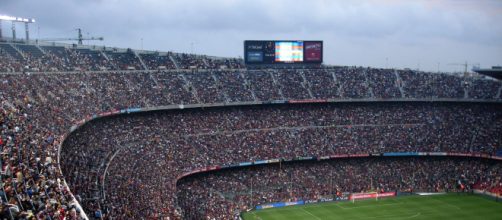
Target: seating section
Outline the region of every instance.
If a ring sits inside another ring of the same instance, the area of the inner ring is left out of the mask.
[[[501,88],[500,87],[500,81],[485,80],[477,79],[472,79],[472,81],[467,84],[469,88],[468,90],[469,92],[469,97],[473,99],[500,99]]]
[[[397,76],[394,71],[390,70],[380,69],[372,69],[368,68],[366,71],[370,89],[373,93],[376,98],[382,98],[386,99],[391,98],[402,98],[402,94],[400,90],[399,91],[399,86]]]
[[[277,72],[272,73],[272,76],[276,79],[279,89],[281,89],[283,93],[284,98],[289,99],[308,99],[312,98],[309,93],[309,88],[307,83],[303,75],[303,71],[287,70],[282,70]]]
[[[13,58],[18,60],[23,58],[21,54],[10,44],[6,44],[0,43],[0,48],[4,53]]]
[[[280,88],[278,87],[276,82],[274,81],[270,72],[266,71],[250,71],[246,76],[251,88],[254,92],[256,96],[257,100],[265,101],[270,100],[280,100],[285,98],[281,94]]]
[[[249,84],[244,77],[246,75],[241,72],[231,71],[215,71],[213,73],[217,80],[220,86],[219,86],[228,97],[226,101],[233,102],[255,101],[255,97],[251,89]]]
[[[310,86],[311,91],[314,98],[318,99],[341,98],[340,89],[340,82],[336,79],[334,71],[326,70],[304,70],[305,77]]]
[[[176,69],[176,67],[174,63],[171,59],[169,54],[165,55],[161,55],[157,53],[152,53],[148,54],[140,54],[141,59],[143,60],[148,69],[153,70],[162,69],[159,67],[163,67],[166,69]]]
[[[21,44],[17,44],[19,45],[16,45],[18,49],[22,51],[22,53],[28,56],[35,58],[40,58],[45,55],[44,54],[40,49],[33,45]]]
[[[141,63],[137,56],[130,50],[126,51],[128,52],[120,52],[106,51],[106,53],[111,62],[115,63],[115,67],[120,70],[140,70],[144,69],[141,65]]]
[[[371,95],[368,83],[365,72],[365,70],[361,68],[356,68],[344,67],[335,69],[335,73],[336,77],[340,82],[340,88],[341,86],[340,92],[343,97],[350,98],[361,98],[373,96]]]
[[[67,47],[51,45],[41,45],[0,43],[0,72],[50,72],[73,71],[92,71],[115,70],[145,70],[198,69],[244,69],[244,64],[242,59],[232,58],[218,58],[199,55],[177,53],[139,52],[135,52],[130,49],[124,50],[112,49],[104,47]]]
[[[465,94],[464,87],[466,81],[463,81],[460,77],[451,75],[443,74],[421,73],[420,79],[415,77],[416,73],[412,71],[399,71],[399,75],[403,80],[404,84],[405,96],[409,98],[411,97],[420,98],[463,98]]]

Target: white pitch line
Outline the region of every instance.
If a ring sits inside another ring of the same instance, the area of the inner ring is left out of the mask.
[[[408,219],[417,217],[421,215],[421,212],[417,213],[416,215],[408,217],[406,218]]]
[[[261,217],[259,217],[254,211],[253,214],[255,216],[255,220],[256,219],[262,220]]]
[[[372,207],[384,206],[393,205],[399,205],[403,203],[389,203],[387,204],[371,205],[360,206],[352,207],[342,207],[337,204],[337,206],[342,208],[343,209],[355,209],[359,208]]]
[[[394,215],[384,215],[376,216],[366,217],[363,219],[381,219],[379,218],[390,219],[396,218],[403,219],[408,219],[415,218],[421,215],[421,212],[419,212],[411,216]]]
[[[318,220],[322,220],[320,218],[308,211],[302,207],[301,209],[305,212],[312,216],[313,217]]]
[[[336,206],[342,209],[347,209],[345,207],[341,206],[337,203],[335,203]]]
[[[455,205],[448,203],[444,201],[433,198],[432,199],[432,200],[440,202],[451,207],[453,207],[459,210],[461,210],[461,208]]]

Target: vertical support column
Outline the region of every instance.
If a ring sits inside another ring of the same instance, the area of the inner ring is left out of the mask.
[[[25,36],[27,42],[28,40],[29,42],[29,28],[28,24],[30,23],[26,22],[25,23],[25,30],[26,38]]]
[[[2,39],[3,38],[2,33],[2,20],[0,20],[0,39]]]
[[[12,21],[12,35],[14,41],[16,38],[15,23],[16,22]]]

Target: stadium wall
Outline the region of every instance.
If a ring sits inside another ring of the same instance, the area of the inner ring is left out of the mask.
[[[497,195],[497,194],[482,190],[478,190],[476,189],[472,191],[474,192],[472,193],[479,195],[480,195],[493,200],[498,202],[502,202],[502,195]]]
[[[258,205],[254,208],[257,210],[273,208],[279,208],[281,207],[292,206],[310,204],[337,201],[348,201],[354,199],[370,199],[379,198],[396,197],[398,193],[394,192],[385,192],[383,193],[343,193],[342,197],[330,198],[323,198],[315,200],[302,200],[291,202],[281,202],[271,203],[260,205]]]

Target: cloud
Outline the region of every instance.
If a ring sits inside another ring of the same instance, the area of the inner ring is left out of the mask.
[[[40,37],[67,37],[75,35],[74,29],[78,27],[91,34],[105,36],[105,45],[138,48],[142,37],[145,42],[145,48],[157,50],[172,50],[189,52],[194,41],[197,52],[223,56],[235,56],[242,53],[242,41],[246,39],[324,39],[326,47],[325,60],[332,63],[384,66],[386,57],[395,56],[400,57],[400,63],[415,63],[424,57],[432,57],[438,60],[421,66],[436,70],[436,63],[442,60],[450,60],[458,62],[459,54],[465,54],[465,57],[490,65],[500,64],[502,47],[502,27],[499,23],[502,18],[502,3],[498,1],[487,1],[447,0],[443,1],[423,0],[419,1],[371,0],[336,1],[328,0],[179,0],[47,0],[41,1],[19,0],[0,0],[0,13],[18,16],[35,17],[40,28]],[[364,53],[370,49],[373,53]]]

